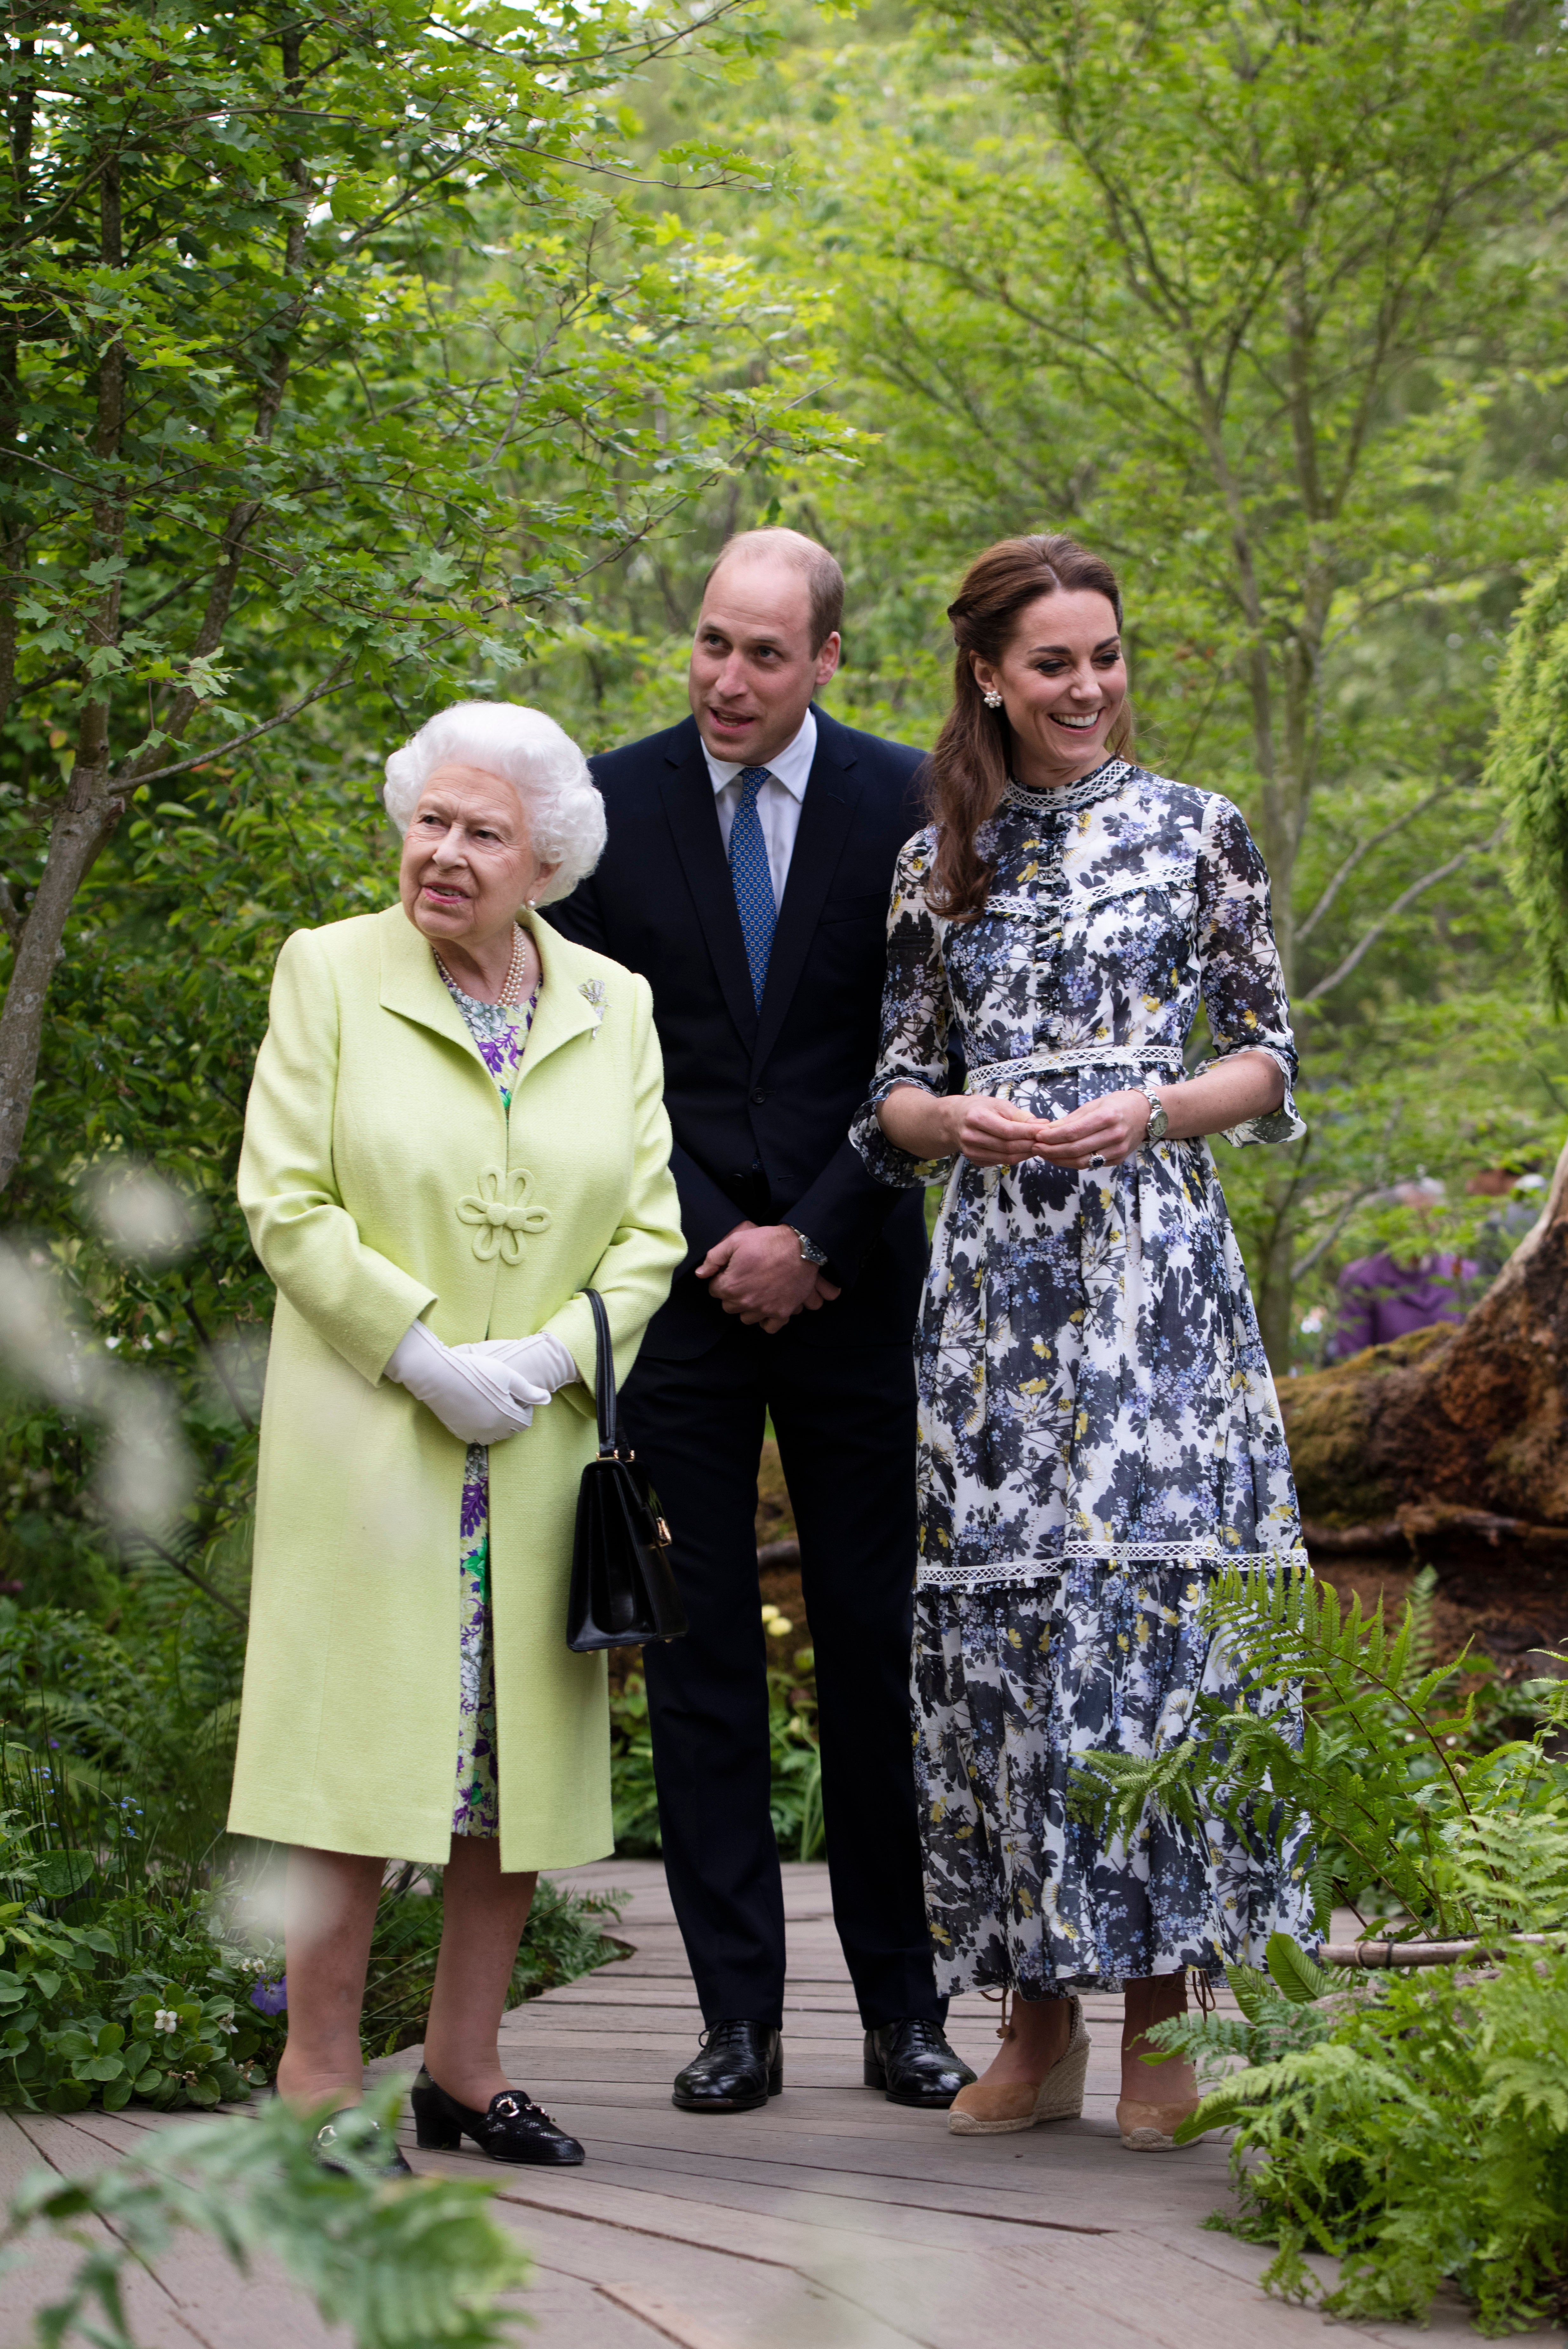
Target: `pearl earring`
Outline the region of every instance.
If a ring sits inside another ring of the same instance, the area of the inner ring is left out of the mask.
[[[1003,698],[1000,691],[993,688],[982,688],[982,698],[987,708],[994,710],[1002,707]]]

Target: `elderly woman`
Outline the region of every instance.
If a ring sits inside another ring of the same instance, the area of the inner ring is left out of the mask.
[[[567,1651],[566,1624],[576,1493],[594,1440],[595,1337],[585,1287],[602,1295],[623,1380],[683,1250],[648,983],[555,934],[536,907],[570,891],[602,853],[606,819],[580,751],[549,718],[515,705],[462,704],[437,716],[387,762],[386,807],[404,836],[398,905],[290,936],[280,956],[249,1105],[239,1189],[254,1244],[278,1291],[263,1416],[252,1612],[230,1828],[291,1846],[286,1926],[289,2033],[278,2091],[325,2119],[318,2146],[331,2147],[332,2116],[361,2095],[359,2016],[371,1930],[388,1856],[443,1868],[444,1927],[414,2110],[421,2147],[472,2142],[501,2161],[576,2163],[583,2150],[501,2074],[496,2036],[538,1869],[587,1862],[612,1847],[605,1657]]]

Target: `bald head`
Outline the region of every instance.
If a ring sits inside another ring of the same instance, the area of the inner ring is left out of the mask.
[[[810,605],[812,654],[819,653],[828,638],[841,629],[844,596],[844,575],[836,559],[822,546],[797,531],[783,526],[770,526],[735,534],[723,544],[704,583],[704,596],[721,571],[732,564],[765,563],[786,567],[805,580]]]

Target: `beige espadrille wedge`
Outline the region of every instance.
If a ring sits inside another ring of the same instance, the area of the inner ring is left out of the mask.
[[[1009,2133],[1027,2129],[1042,2122],[1081,2116],[1091,2042],[1084,2022],[1081,2002],[1075,1995],[1070,1999],[1071,2019],[1067,2047],[1038,2085],[1025,2080],[993,2084],[980,2079],[962,2089],[949,2110],[948,2124],[950,2134],[971,2136]]]

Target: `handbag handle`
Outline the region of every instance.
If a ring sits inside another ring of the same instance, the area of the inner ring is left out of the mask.
[[[598,1457],[619,1456],[618,1402],[614,1373],[613,1346],[607,1310],[599,1292],[587,1287],[582,1292],[589,1303],[596,1331],[596,1403]]]

